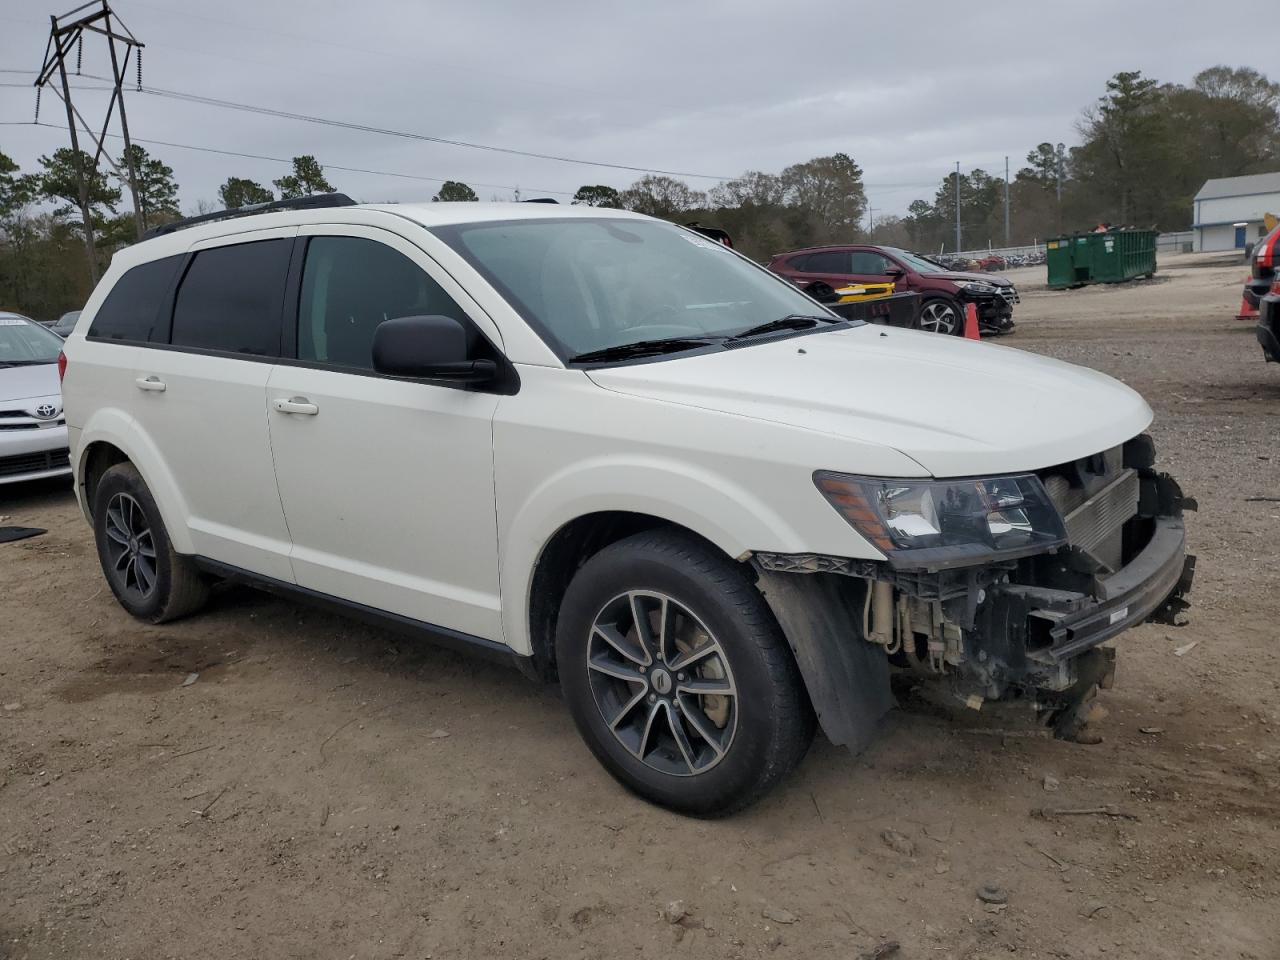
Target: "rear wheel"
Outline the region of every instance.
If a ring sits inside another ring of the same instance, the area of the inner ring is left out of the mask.
[[[191,558],[175,553],[152,495],[134,465],[121,462],[103,473],[94,493],[94,531],[100,562],[108,584],[120,604],[135,617],[155,623],[176,619],[198,609],[207,600],[207,585]]]
[[[961,314],[958,304],[954,301],[944,298],[932,298],[922,302],[918,324],[918,329],[948,335],[958,334],[962,328]]]
[[[557,627],[557,659],[562,688],[579,731],[594,754],[617,780],[647,799],[682,812],[703,816],[725,815],[753,803],[800,762],[812,738],[815,721],[791,653],[762,597],[737,565],[692,536],[659,532],[640,534],[614,544],[590,559],[577,574],[565,594]]]

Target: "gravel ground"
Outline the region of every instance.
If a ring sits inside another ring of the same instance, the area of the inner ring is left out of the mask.
[[[972,714],[912,703],[892,716],[882,739],[859,760],[819,739],[796,775],[756,808],[725,822],[685,820],[642,803],[618,788],[587,754],[553,689],[532,686],[515,673],[243,589],[224,590],[199,617],[155,628],[131,621],[103,587],[88,529],[63,485],[0,489],[1,522],[48,527],[49,534],[0,549],[0,958],[55,957],[796,957],[1280,958],[1280,891],[1277,535],[1280,498],[1280,368],[1265,366],[1248,325],[1234,320],[1243,268],[1233,260],[1169,257],[1154,281],[1065,292],[1045,291],[1041,271],[1023,271],[1017,333],[1002,342],[1102,369],[1141,390],[1157,411],[1154,432],[1163,461],[1201,505],[1188,530],[1200,563],[1188,627],[1142,626],[1121,637],[1117,685],[1099,698],[1109,712],[1101,746],[1044,740],[1023,714]],[[1109,807],[1120,815],[1033,816],[1033,809]],[[1003,888],[1007,904],[984,904],[975,894],[985,884]]]

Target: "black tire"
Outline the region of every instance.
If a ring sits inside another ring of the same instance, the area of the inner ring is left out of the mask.
[[[119,603],[133,616],[152,623],[166,622],[192,613],[204,604],[208,595],[208,585],[191,558],[174,552],[155,500],[133,464],[122,463],[111,467],[102,476],[94,493],[93,513],[95,537],[99,559],[107,582]]]
[[[964,328],[964,310],[958,302],[948,297],[930,297],[922,301],[916,323],[916,329],[947,335],[963,336]],[[943,322],[949,324],[949,328],[943,329]]]
[[[831,284],[819,280],[811,283],[804,288],[804,292],[813,299],[824,305],[835,303],[840,299]]]
[[[741,568],[696,537],[669,531],[639,533],[601,550],[578,571],[565,593],[558,619],[556,647],[560,684],[578,730],[599,761],[620,783],[646,799],[679,812],[704,817],[724,816],[753,804],[800,762],[813,738],[815,718],[793,656],[767,604]],[[665,625],[669,608],[672,655],[651,657],[647,679],[619,680],[588,667],[588,657],[620,649],[612,644],[605,648],[595,626],[616,603],[632,611],[630,592],[637,591],[645,603],[661,603],[658,621]],[[604,714],[602,684],[623,688],[613,703],[636,696],[636,727],[644,726],[637,750],[625,745]],[[688,694],[688,684],[726,683],[735,692],[723,697]],[[684,764],[683,774],[671,770],[690,758],[684,746],[694,746],[711,765]],[[699,640],[675,651],[682,630]],[[714,646],[720,652],[700,659],[688,650],[702,651]],[[698,736],[697,730],[709,730],[722,744],[712,749],[710,737]],[[669,696],[658,696],[660,675],[665,673]],[[676,673],[683,657],[701,664]],[[717,714],[726,720],[717,730]],[[704,671],[716,667],[710,679]]]

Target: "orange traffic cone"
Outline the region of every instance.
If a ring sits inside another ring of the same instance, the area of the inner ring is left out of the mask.
[[[1236,316],[1236,320],[1243,321],[1257,319],[1259,315],[1258,309],[1250,305],[1248,299],[1242,294],[1241,306]],[[1251,278],[1247,276],[1244,282],[1247,284]]]
[[[970,303],[965,305],[965,317],[963,335],[966,339],[979,340],[981,339],[978,322],[977,308],[975,304]]]

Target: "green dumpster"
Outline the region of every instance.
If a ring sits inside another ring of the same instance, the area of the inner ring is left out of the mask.
[[[1083,285],[1092,282],[1091,256],[1088,234],[1077,234],[1048,240],[1046,246],[1046,257],[1048,276],[1048,287],[1058,289]]]
[[[1153,275],[1157,268],[1155,231],[1115,230],[1060,237],[1047,242],[1048,287],[1058,289],[1094,283],[1115,283]]]

